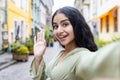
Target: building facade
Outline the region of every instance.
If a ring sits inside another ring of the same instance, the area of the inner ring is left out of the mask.
[[[37,34],[37,32],[41,30],[41,29],[45,29],[50,23],[50,20],[52,12],[53,0],[32,0],[32,24],[33,32],[33,36]]]
[[[46,27],[50,26],[51,28],[51,24],[52,14],[52,8],[54,4],[54,1],[52,0],[42,0],[46,6]]]
[[[7,3],[7,23],[8,29],[9,43],[13,43],[14,42],[18,39],[22,40],[23,41],[24,41],[32,35],[31,26],[31,0],[8,0]]]
[[[38,31],[37,30],[39,31],[40,27],[40,1],[38,0],[31,0],[31,11],[32,23],[31,22],[32,26],[32,36],[33,36],[37,33],[34,33]]]
[[[106,41],[110,41],[117,38],[120,38],[120,1],[118,0],[82,0],[83,2],[83,10],[82,8],[83,14],[90,27],[92,32],[93,32],[93,34],[98,36],[99,38],[100,39]]]
[[[5,44],[8,44],[7,34],[7,30],[5,29],[6,25],[6,19],[7,21],[6,14],[6,9],[7,5],[6,4],[7,0],[0,0],[0,49],[1,51],[4,47],[5,48],[9,46]]]
[[[100,39],[106,40],[106,39],[110,40],[118,38],[120,38],[120,0],[97,0],[98,2],[98,7],[97,16],[100,20],[99,25],[99,35]]]
[[[44,0],[40,0],[40,18],[39,16],[40,20],[40,25],[41,29],[44,29],[46,26],[47,13],[47,5],[44,5],[46,4],[42,1]]]

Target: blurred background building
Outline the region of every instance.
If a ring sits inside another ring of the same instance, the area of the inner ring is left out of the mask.
[[[7,3],[6,5],[7,1],[8,0],[0,0],[0,49],[1,51],[3,47],[6,48],[8,47],[8,37],[7,24]]]
[[[52,12],[52,7],[54,3],[53,4],[53,0],[32,0],[32,28],[33,36],[37,34],[36,33],[42,29],[44,29],[49,26],[51,25],[50,22],[50,20]]]
[[[17,40],[21,40],[25,41],[26,38],[29,38],[29,35],[33,34],[31,32],[31,0],[8,0],[7,3],[7,19],[8,33],[8,37],[9,35],[8,39],[9,43],[12,43],[16,41]]]
[[[17,41],[18,40],[22,41],[26,41],[26,39],[30,38],[34,38],[32,37],[35,36],[36,33],[42,29],[46,29],[44,28],[51,26],[50,21],[51,16],[52,12],[53,0],[0,0],[0,50],[4,49],[8,49],[11,43],[13,43]]]
[[[120,38],[120,0],[75,0],[75,7],[79,9],[84,16],[86,20],[90,26],[91,29],[94,35],[99,37],[99,39],[106,40],[111,40],[115,38]],[[79,3],[80,2],[82,3]]]

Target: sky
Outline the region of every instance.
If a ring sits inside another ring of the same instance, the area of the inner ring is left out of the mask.
[[[54,0],[54,4],[53,9],[52,8],[53,13],[59,8],[63,7],[64,6],[73,6],[74,5],[74,1],[76,0]]]

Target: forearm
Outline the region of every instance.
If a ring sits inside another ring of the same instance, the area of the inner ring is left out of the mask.
[[[37,69],[36,66],[37,68],[36,63],[38,62],[35,62],[35,57],[31,64],[30,69],[30,76],[31,76],[33,80],[44,80],[40,78],[42,78],[43,75],[44,77],[45,65],[44,60],[42,58],[41,61],[39,63],[38,65],[37,63],[38,67]]]
[[[43,56],[37,57],[39,56],[35,56],[35,60],[34,58],[35,62],[35,66],[36,72],[37,73],[39,66],[43,58]]]

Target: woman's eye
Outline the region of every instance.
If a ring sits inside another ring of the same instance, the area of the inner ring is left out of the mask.
[[[56,29],[59,27],[56,25],[54,25],[53,28]]]
[[[68,23],[64,23],[63,26],[63,27],[67,27],[68,25]]]

